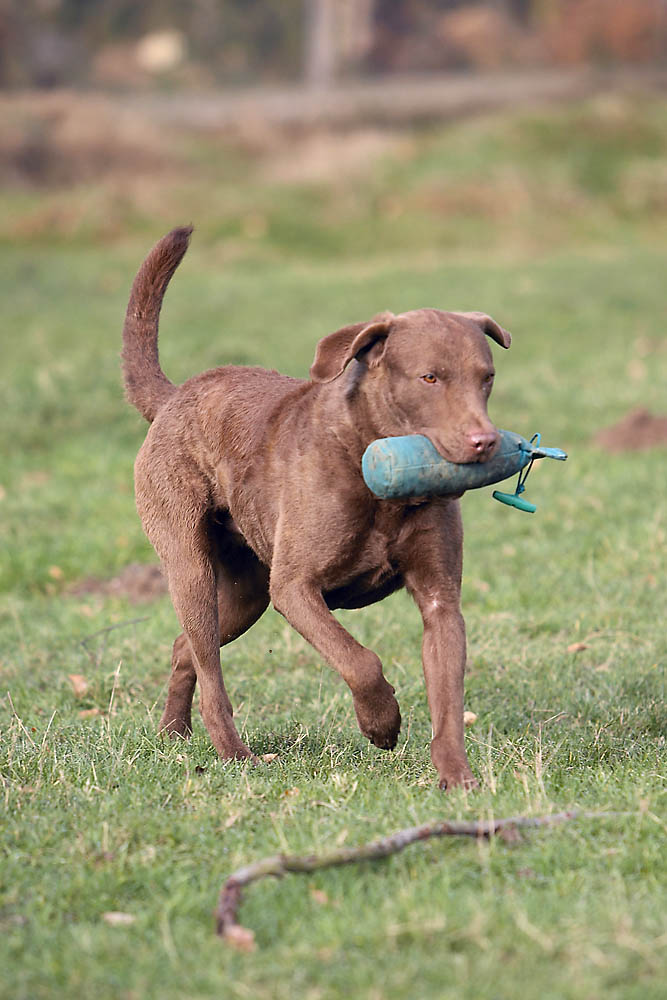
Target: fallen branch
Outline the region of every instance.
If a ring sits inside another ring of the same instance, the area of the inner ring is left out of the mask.
[[[452,821],[426,824],[406,829],[376,841],[356,847],[341,848],[321,856],[309,855],[299,856],[278,854],[250,864],[235,871],[226,881],[221,890],[216,911],[217,934],[231,944],[243,950],[251,950],[254,946],[254,933],[240,924],[237,918],[244,887],[265,877],[281,877],[288,873],[309,873],[320,869],[386,857],[401,851],[415,842],[443,836],[465,836],[477,838],[489,838],[497,834],[513,835],[519,827],[530,828],[559,824],[580,817],[609,817],[613,813],[585,813],[570,811],[532,818],[523,816],[476,822]]]
[[[98,630],[78,640],[79,644],[86,647],[88,643],[94,639],[107,634],[113,631],[149,620],[149,616],[142,616],[117,623]]]
[[[95,658],[88,647],[88,643],[99,637],[108,635],[111,632],[119,629],[128,627],[148,620],[148,616],[144,616],[124,621],[108,626],[78,640],[78,644],[82,647],[94,667],[99,667],[100,662],[100,658]],[[106,641],[103,649],[106,650]]]

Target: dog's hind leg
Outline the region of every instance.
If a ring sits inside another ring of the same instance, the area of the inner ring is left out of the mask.
[[[251,757],[251,752],[241,740],[233,721],[230,702],[224,684],[220,664],[220,633],[216,581],[205,524],[201,521],[193,531],[182,532],[179,524],[161,525],[159,542],[164,542],[158,548],[169,584],[169,588],[175,611],[190,645],[196,677],[200,690],[200,708],[203,720],[212,742],[219,755],[224,759]],[[183,719],[182,698],[192,683],[191,678],[185,689],[181,688],[181,719]],[[186,667],[182,675],[186,680],[188,672]],[[171,529],[167,537],[166,527]]]
[[[196,682],[196,672],[191,649],[186,633],[181,633],[174,642],[172,653],[172,663],[166,703],[159,726],[159,731],[168,733],[175,736],[189,737],[192,732],[191,708]]]
[[[237,545],[227,550],[220,544],[220,559],[215,567],[216,571],[220,646],[224,646],[244,633],[260,618],[269,603],[268,588],[268,571],[249,548]],[[197,678],[192,649],[186,633],[182,633],[174,642],[172,658],[172,667],[166,703],[159,728],[171,734],[187,737],[192,733],[191,706]],[[227,697],[229,715],[234,713]]]

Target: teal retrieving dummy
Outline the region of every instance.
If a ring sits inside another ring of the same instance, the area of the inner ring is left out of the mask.
[[[516,432],[500,431],[500,444],[494,456],[486,462],[457,464],[448,461],[441,456],[428,438],[422,435],[412,435],[378,439],[369,445],[362,458],[362,473],[367,486],[380,499],[404,499],[453,495],[500,482],[519,472],[519,478],[514,494],[494,491],[493,497],[501,502],[527,512],[534,512],[537,508],[521,496],[525,489],[525,480],[534,460],[547,457],[562,461],[568,457],[561,449],[541,447],[538,433],[529,442]]]

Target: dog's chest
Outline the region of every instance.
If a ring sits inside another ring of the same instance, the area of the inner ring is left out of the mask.
[[[399,577],[414,538],[419,530],[419,514],[417,507],[383,501],[376,504],[371,516],[354,526],[339,540],[340,546],[336,556],[324,570],[321,583],[326,590],[345,587],[360,593],[381,588],[391,580]]]

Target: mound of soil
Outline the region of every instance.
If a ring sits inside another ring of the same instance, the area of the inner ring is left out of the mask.
[[[646,409],[640,408],[630,412],[616,424],[598,432],[594,439],[595,443],[608,452],[615,453],[645,449],[662,446],[667,446],[667,416],[655,416]]]
[[[125,599],[134,604],[147,603],[167,593],[167,584],[159,566],[155,564],[139,564],[133,563],[124,568],[117,576],[107,580],[91,577],[85,579],[71,588],[70,593],[76,596],[81,596],[94,594]]]

